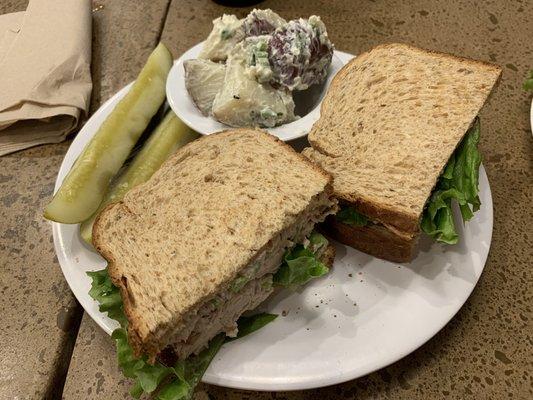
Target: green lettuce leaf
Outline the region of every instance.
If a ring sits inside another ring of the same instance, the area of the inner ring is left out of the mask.
[[[194,392],[194,388],[197,386],[209,365],[214,357],[225,342],[226,338],[224,334],[219,334],[209,342],[209,346],[197,355],[190,356],[185,360],[178,360],[172,369],[177,379],[174,378],[173,385],[168,385],[159,392],[158,399],[170,399],[175,400],[192,398]]]
[[[533,90],[533,70],[531,70],[523,85],[523,89],[526,90]]]
[[[127,323],[123,308],[123,303],[118,288],[113,285],[106,269],[87,273],[87,275],[92,279],[92,283],[89,295],[99,303],[99,310],[102,312],[107,312],[109,317],[110,318],[118,321],[121,326],[125,327]]]
[[[149,364],[146,357],[136,358],[127,339],[127,320],[124,314],[123,305],[118,288],[113,285],[106,269],[87,273],[93,280],[89,293],[100,305],[100,311],[107,312],[109,317],[118,321],[121,327],[113,331],[112,336],[116,344],[118,364],[126,377],[133,379],[134,384],[129,393],[135,398],[139,398],[143,393],[150,394],[157,393],[156,398],[160,400],[187,400],[192,398],[194,390],[213,358],[224,343],[236,338],[227,338],[222,333],[210,341],[208,347],[199,354],[177,362],[174,366],[169,367],[157,362],[153,365]],[[249,317],[241,317],[237,322],[239,330],[237,338],[243,337],[259,329],[275,319],[278,315],[262,313]]]
[[[274,284],[278,286],[291,287],[299,286],[305,284],[310,280],[327,274],[330,271],[326,265],[319,261],[318,256],[318,249],[313,252],[309,244],[306,248],[302,245],[296,245],[284,255],[284,262],[273,277]],[[310,236],[310,244],[319,242],[323,243],[321,247],[327,245],[327,240],[321,235],[315,232]],[[314,234],[313,243],[311,241]]]
[[[192,398],[193,393],[189,385],[185,382],[179,379],[176,379],[163,386],[158,393],[157,400],[179,400],[188,399]]]
[[[336,219],[340,222],[350,225],[360,227],[368,225],[369,222],[367,217],[362,214],[358,213],[354,208],[347,206],[343,206],[340,211],[336,215]]]
[[[158,361],[153,365],[149,364],[146,357],[136,358],[127,339],[127,320],[124,314],[123,304],[118,288],[113,285],[106,269],[87,273],[93,280],[89,293],[100,305],[100,311],[107,312],[109,317],[118,321],[121,326],[112,333],[112,337],[115,341],[119,366],[126,377],[133,379],[134,384],[130,392],[133,397],[138,398],[143,394],[155,394],[158,400],[187,400],[192,398],[196,386],[200,381],[208,366],[223,344],[243,337],[261,328],[274,320],[278,315],[263,313],[248,317],[242,317],[237,321],[238,327],[238,335],[234,338],[225,337],[222,333],[210,341],[208,347],[199,354],[183,360],[178,360],[174,366],[165,366]],[[283,263],[273,280],[276,285],[291,287],[303,284],[313,278],[321,276],[328,272],[328,268],[318,260],[317,254],[328,245],[327,239],[319,233],[314,232],[310,235],[307,246],[297,245],[285,254]]]
[[[479,119],[477,119],[466,134],[464,138],[448,162],[443,173],[440,177],[434,190],[425,208],[421,223],[422,230],[436,240],[449,244],[454,244],[458,242],[458,236],[453,219],[452,203],[453,199],[458,203],[463,221],[469,221],[473,216],[475,211],[479,210],[481,203],[478,195],[479,177],[479,169],[481,162],[481,155],[477,148],[479,142],[480,128]]]
[[[238,328],[238,332],[236,337],[234,338],[227,337],[225,342],[229,342],[241,338],[250,334],[258,330],[276,319],[279,316],[276,314],[261,313],[249,317],[241,316],[237,322]]]
[[[308,249],[312,251],[313,253],[317,253],[326,248],[329,242],[328,241],[324,236],[319,233],[315,231],[313,231],[309,236],[309,242]]]
[[[151,365],[148,363],[146,357],[138,358],[134,356],[133,351],[127,340],[127,334],[125,328],[118,328],[112,332],[112,336],[116,344],[118,364],[125,376],[134,380],[134,385],[130,392],[133,397],[138,398],[144,393],[150,393],[154,392],[163,380],[173,374],[173,370],[158,363]]]

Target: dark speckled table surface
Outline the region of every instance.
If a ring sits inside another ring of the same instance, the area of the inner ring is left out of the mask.
[[[471,297],[453,320],[431,340],[415,352],[394,364],[368,376],[336,386],[300,392],[258,393],[201,385],[196,397],[200,399],[468,399],[532,399],[533,395],[532,291],[533,233],[531,229],[533,193],[532,168],[533,142],[529,122],[531,95],[523,91],[521,86],[528,70],[533,67],[533,4],[531,0],[495,1],[293,0],[263,1],[260,7],[273,9],[287,18],[318,14],[324,19],[330,36],[338,49],[357,54],[381,43],[398,41],[500,64],[503,69],[503,78],[482,113],[483,133],[480,145],[491,186],[494,203],[494,228],[492,245],[485,271]],[[0,399],[126,399],[130,383],[122,377],[116,365],[114,348],[110,338],[87,316],[76,302],[62,276],[53,248],[51,226],[41,218],[41,210],[50,197],[59,165],[69,145],[68,141],[62,144],[37,147],[0,158]],[[170,47],[176,57],[209,34],[212,19],[226,11],[244,16],[249,9],[227,9],[209,0],[102,0],[93,2],[93,110],[136,75],[148,55],[160,38]],[[0,13],[24,10],[27,0],[5,0],[0,3]]]

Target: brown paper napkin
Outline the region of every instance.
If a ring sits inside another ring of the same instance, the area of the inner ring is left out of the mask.
[[[0,16],[0,156],[36,145],[48,143],[58,143],[77,126],[80,119],[88,110],[92,85],[90,71],[91,47],[91,0],[31,0],[26,11]]]

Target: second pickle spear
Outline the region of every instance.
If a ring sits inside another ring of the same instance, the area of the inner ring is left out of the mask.
[[[63,223],[79,223],[89,218],[98,208],[107,190],[110,181],[122,166],[140,136],[165,99],[165,86],[168,73],[173,63],[171,54],[161,42],[151,54],[132,87],[109,115],[78,158],[50,203],[46,206],[44,215],[47,219]]]
[[[88,244],[92,244],[92,227],[97,216],[103,208],[109,204],[120,201],[129,190],[138,185],[147,181],[166,159],[178,149],[199,136],[199,135],[187,126],[170,110],[165,117],[150,136],[139,152],[135,157],[131,163],[113,184],[107,193],[98,209],[91,217],[80,225],[80,232],[82,237]]]

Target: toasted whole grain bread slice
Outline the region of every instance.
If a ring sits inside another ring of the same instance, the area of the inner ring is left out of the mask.
[[[95,222],[93,230],[94,247],[108,260],[108,270],[113,283],[119,287],[128,321],[128,339],[136,354],[147,354],[152,361],[162,349],[171,344],[171,333],[182,328],[187,322],[184,316],[224,288],[263,251],[268,248],[272,238],[291,227],[312,204],[320,205],[321,221],[330,211],[320,203],[327,196],[329,206],[336,207],[333,198],[331,176],[287,145],[262,130],[237,129],[203,137],[183,147],[164,163],[150,180],[127,193],[123,200],[104,209]]]
[[[418,234],[421,215],[426,202],[448,160],[482,107],[500,76],[502,70],[494,65],[394,43],[378,46],[358,56],[341,69],[334,79],[322,104],[320,118],[314,125],[309,135],[310,148],[304,149],[303,154],[316,162],[333,175],[335,196],[371,219],[411,235]]]

